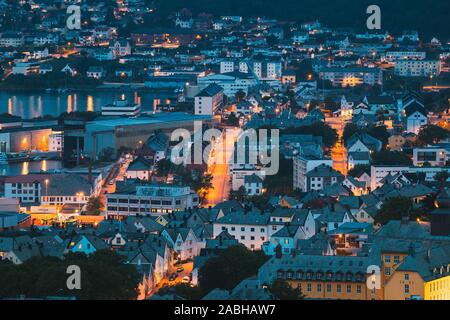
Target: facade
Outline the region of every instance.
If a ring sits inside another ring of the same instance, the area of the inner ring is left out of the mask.
[[[297,189],[303,191],[307,191],[307,185],[306,174],[310,171],[319,166],[322,165],[332,166],[332,159],[318,159],[309,157],[297,156],[293,158],[293,186],[294,190]]]
[[[248,196],[255,196],[260,195],[264,192],[263,187],[263,181],[261,177],[255,174],[253,174],[249,176],[245,176],[244,181],[244,187]]]
[[[223,102],[223,88],[216,84],[210,84],[195,96],[195,114],[199,114],[214,115]]]
[[[374,190],[382,185],[381,181],[389,174],[393,176],[399,173],[414,173],[418,174],[422,173],[425,174],[425,181],[434,181],[434,176],[438,173],[442,171],[446,171],[450,173],[450,167],[426,167],[404,166],[393,166],[371,165],[370,184],[370,190]]]
[[[190,190],[190,187],[164,184],[154,184],[140,185],[135,183],[125,182],[122,184],[118,184],[116,192],[107,195],[107,215],[116,217],[132,215],[158,215],[164,213],[169,213],[196,208],[199,204],[199,196]]]
[[[430,77],[439,76],[441,72],[441,63],[439,59],[435,60],[421,59],[423,60],[411,59],[406,60],[398,60],[395,62],[394,73],[399,76],[416,77]]]
[[[422,148],[413,148],[413,166],[422,166],[427,163],[432,166],[438,166],[442,167],[445,166],[448,159],[448,155],[445,148],[433,147],[426,147]]]
[[[102,107],[101,112],[103,116],[124,116],[133,117],[139,115],[141,111],[141,105],[137,104],[128,103],[128,100],[124,99],[120,100],[117,100],[112,103],[114,104],[110,104],[103,106]]]
[[[382,292],[378,289],[369,289],[366,284],[367,278],[371,275],[367,273],[367,267],[372,263],[368,257],[304,255],[298,255],[294,256],[281,254],[273,257],[261,267],[258,273],[258,278],[262,281],[270,283],[277,279],[281,279],[285,280],[294,288],[299,287],[306,298],[313,299],[335,299],[358,300],[378,300],[382,298]]]
[[[375,68],[337,68],[323,68],[319,73],[320,78],[322,79],[331,81],[332,85],[338,87],[351,87],[363,84],[372,85],[382,85],[383,81],[383,78],[381,69]]]
[[[246,213],[238,211],[236,212],[232,212],[219,219],[213,223],[213,239],[224,231],[226,231],[241,243],[251,250],[261,250],[263,245],[269,238],[269,221],[270,217],[268,213],[250,212]]]
[[[306,173],[306,191],[318,191],[322,190],[326,187],[334,184],[343,181],[344,179],[343,175],[338,172],[331,167],[323,164],[318,166]]]
[[[224,94],[231,97],[235,95],[238,91],[242,91],[247,94],[249,90],[249,88],[255,86],[257,83],[255,79],[250,74],[234,71],[236,72],[232,72],[220,74],[211,74],[203,77],[199,77],[197,80],[198,86],[205,87],[210,84],[215,83],[222,87],[224,90]]]

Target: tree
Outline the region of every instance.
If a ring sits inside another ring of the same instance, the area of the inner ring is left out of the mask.
[[[49,296],[72,297],[89,300],[128,300],[137,298],[140,277],[134,265],[126,264],[124,257],[111,250],[99,250],[89,256],[82,254],[68,254],[62,259],[51,257],[34,257],[27,260],[21,265],[14,265],[6,263],[0,263],[0,297],[13,297],[23,296],[36,298],[44,298]],[[79,267],[81,271],[81,290],[69,290],[66,283],[68,278],[67,269],[71,264]]]
[[[413,204],[411,199],[404,197],[397,197],[386,200],[383,204],[381,208],[377,213],[375,217],[375,223],[385,224],[391,220],[400,220],[406,217],[409,219],[411,218],[416,219],[416,214],[413,210]]]
[[[398,151],[391,151],[381,150],[383,151],[373,153],[372,156],[372,163],[376,165],[403,165],[407,166],[412,165],[412,161],[404,152]]]
[[[382,141],[384,147],[385,146],[388,144],[388,140],[390,136],[390,135],[387,131],[387,129],[385,125],[381,125],[383,126],[376,126],[371,128],[368,132],[368,134],[377,139],[381,141]]]
[[[296,128],[291,127],[280,131],[280,135],[287,134],[310,134],[314,136],[318,136],[322,137],[324,145],[328,147],[332,147],[338,140],[338,136],[336,130],[332,128],[327,124],[323,122],[316,122],[308,126],[294,127]]]
[[[440,186],[443,186],[450,176],[450,174],[446,171],[441,171],[434,176],[434,180],[439,183]]]
[[[289,195],[293,193],[292,176],[293,178],[293,160],[284,158],[282,155],[279,159],[279,168],[278,172],[274,175],[267,175],[263,182],[264,187],[267,191],[268,195]]]
[[[418,139],[425,144],[432,144],[437,143],[442,140],[448,138],[450,135],[448,130],[436,125],[426,125],[421,128],[418,135]]]
[[[239,119],[233,111],[228,117],[226,121],[226,124],[230,126],[239,126]]]
[[[345,143],[346,141],[356,133],[358,133],[360,132],[359,128],[356,124],[352,123],[347,123],[345,126],[342,137]]]
[[[93,196],[89,198],[87,203],[86,206],[86,210],[89,214],[94,215],[99,215],[103,209],[104,207],[104,206],[100,198],[101,197],[97,197]]]
[[[300,300],[304,298],[303,293],[302,295],[301,290],[299,287],[295,288],[292,287],[287,281],[280,279],[276,279],[269,287],[268,289],[275,299],[280,300]]]
[[[244,91],[240,90],[238,90],[235,94],[235,98],[237,103],[241,102],[245,97],[246,95]]]
[[[243,202],[245,200],[246,196],[246,191],[244,186],[242,186],[237,190],[230,190],[229,196],[229,200],[235,200],[239,202]]]
[[[208,259],[203,267],[200,269],[199,274],[200,285],[204,293],[205,292],[209,292],[216,288],[230,290],[243,280],[251,276],[256,275],[262,264],[267,261],[267,257],[260,251],[251,251],[242,245],[238,245],[236,246],[232,246],[221,252],[219,256]]]

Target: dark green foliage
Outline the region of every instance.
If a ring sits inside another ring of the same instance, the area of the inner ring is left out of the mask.
[[[19,265],[15,265],[0,261],[0,297],[8,297],[13,298],[22,295],[31,298],[44,298],[50,296],[73,297],[80,299],[115,299],[128,300],[137,298],[137,289],[140,278],[135,267],[125,263],[124,258],[113,251],[107,250],[100,250],[88,257],[83,254],[69,254],[62,260],[52,257],[34,257]],[[80,267],[81,273],[81,289],[68,290],[66,283],[69,276],[66,272],[69,265],[76,265]]]
[[[199,275],[200,285],[204,293],[205,292],[209,292],[216,288],[228,290],[232,289],[243,280],[251,276],[256,275],[259,268],[268,258],[260,251],[251,251],[241,245],[230,247],[221,253],[219,256],[209,259],[200,270]]]

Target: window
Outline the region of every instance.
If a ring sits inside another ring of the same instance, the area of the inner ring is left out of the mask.
[[[255,228],[252,227],[250,230],[251,232],[255,232]]]
[[[357,294],[361,294],[361,285],[357,285],[356,290]]]
[[[241,231],[244,232],[245,232],[245,227],[241,227]]]
[[[308,283],[307,286],[307,292],[311,292],[312,291],[312,287],[311,283]]]
[[[389,264],[391,262],[390,257],[390,255],[386,255],[385,258],[385,263]]]
[[[330,293],[332,292],[332,289],[331,284],[327,284],[327,292]]]
[[[346,288],[346,292],[349,293],[351,293],[351,286],[349,283]]]
[[[399,263],[399,256],[397,255],[395,256],[394,257],[394,263],[397,264]]]
[[[404,274],[404,280],[409,280],[409,274]]]
[[[389,276],[391,273],[390,267],[385,267],[385,275]]]
[[[409,286],[410,285],[406,284],[404,286],[404,292],[405,294],[409,294]]]
[[[337,292],[340,293],[342,292],[342,289],[341,284],[338,284],[337,287]]]
[[[321,292],[322,288],[322,286],[319,282],[319,284],[317,284],[317,292]]]
[[[245,240],[245,236],[241,236],[241,240]]]

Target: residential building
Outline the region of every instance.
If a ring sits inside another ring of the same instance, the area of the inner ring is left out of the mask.
[[[134,215],[158,215],[164,213],[169,213],[196,208],[199,204],[199,196],[191,190],[189,186],[182,186],[166,184],[158,184],[154,183],[142,185],[137,181],[126,181],[121,183],[119,181],[116,185],[116,193],[107,194],[107,215],[115,217]]]
[[[222,87],[214,83],[209,85],[201,91],[195,96],[195,114],[201,114],[214,115],[221,106],[223,102],[223,93],[224,91]]]

